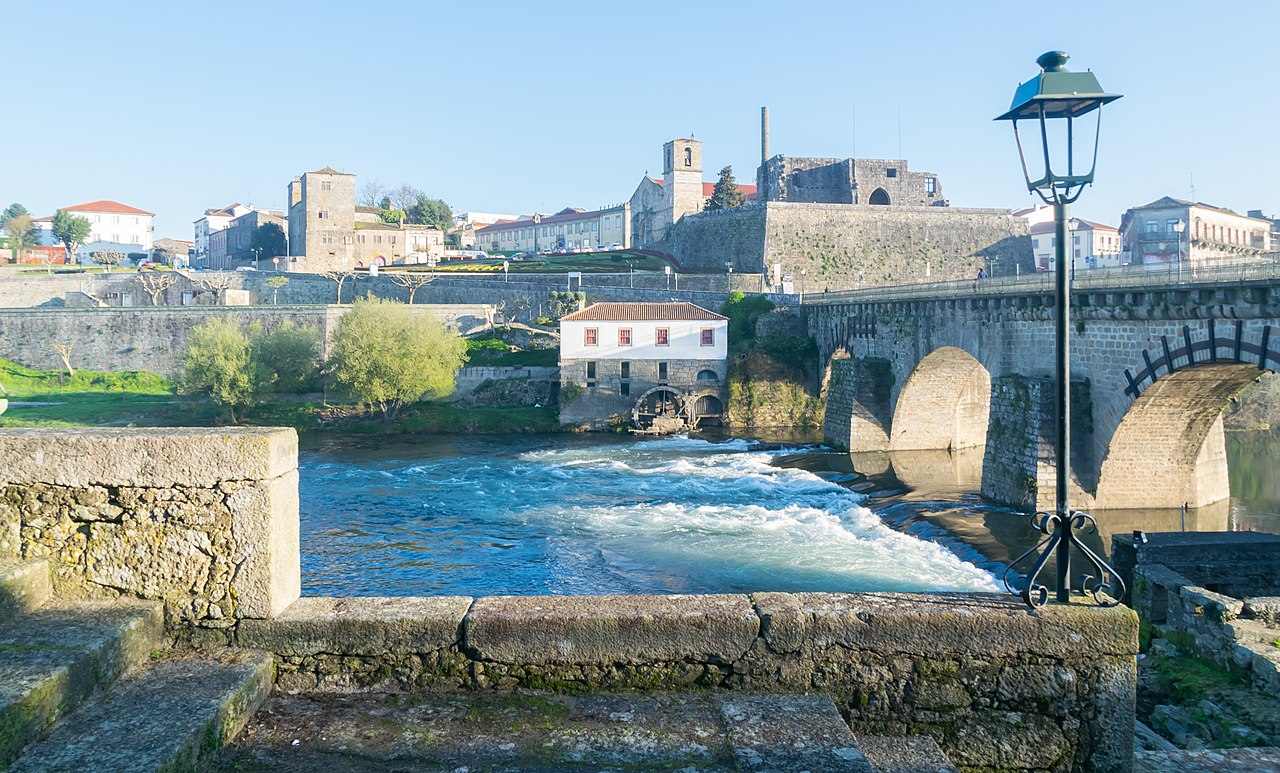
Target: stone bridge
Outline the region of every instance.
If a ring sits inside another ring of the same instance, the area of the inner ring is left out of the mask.
[[[1026,508],[1051,509],[1055,496],[1053,364],[1054,343],[1052,274],[1029,277],[835,293],[806,298],[802,308],[807,328],[820,347],[827,401],[824,435],[828,442],[856,451],[984,448],[981,491],[990,498]],[[1072,497],[1077,506],[1107,509],[1202,507],[1229,497],[1222,413],[1233,395],[1280,365],[1280,262],[1258,262],[1180,276],[1129,271],[1078,277],[1072,296]]]

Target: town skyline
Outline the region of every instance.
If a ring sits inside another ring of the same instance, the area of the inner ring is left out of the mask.
[[[288,182],[304,171],[330,166],[390,185],[411,184],[463,211],[523,213],[615,204],[630,197],[642,175],[660,173],[662,142],[692,133],[704,142],[706,178],[730,164],[739,182],[752,182],[759,159],[759,107],[771,107],[773,154],[899,159],[943,177],[953,207],[1030,207],[1007,128],[991,122],[1046,48],[1064,48],[1074,56],[1069,67],[1095,70],[1106,89],[1126,95],[1104,118],[1098,185],[1075,211],[1082,217],[1116,226],[1123,210],[1169,196],[1194,199],[1238,211],[1280,209],[1269,186],[1278,162],[1264,151],[1276,110],[1249,81],[1251,38],[1260,46],[1280,13],[1261,3],[1246,4],[1247,29],[1216,30],[1173,22],[1189,2],[1126,9],[1084,2],[1073,19],[1106,18],[1104,26],[1069,21],[1053,33],[1054,14],[1029,12],[996,24],[994,3],[969,14],[947,7],[919,20],[895,9],[853,10],[819,4],[804,7],[829,23],[797,26],[795,36],[757,47],[743,42],[767,17],[767,6],[746,4],[732,17],[715,8],[655,4],[626,28],[583,5],[577,12],[527,17],[513,10],[484,17],[399,6],[374,20],[344,6],[317,4],[305,19],[294,5],[272,6],[249,23],[148,3],[123,4],[109,11],[73,2],[50,10],[14,9],[18,25],[55,26],[66,34],[65,56],[35,57],[38,35],[16,40],[18,66],[28,80],[82,82],[102,52],[91,43],[100,33],[133,25],[155,39],[147,56],[113,55],[106,82],[90,84],[67,121],[13,121],[5,131],[16,149],[0,182],[0,200],[22,202],[39,217],[85,201],[112,199],[157,213],[155,236],[188,237],[204,210],[238,201],[283,210]],[[421,48],[379,44],[371,63],[350,42],[427,24],[439,32]],[[298,40],[323,40],[341,28],[348,34],[338,56],[297,50]],[[1161,20],[1161,46],[1135,46],[1135,26]],[[687,34],[697,34],[703,48],[681,47]],[[180,38],[198,20],[204,34]],[[333,105],[334,94],[350,96],[345,109]],[[568,18],[581,34],[562,37]],[[471,36],[449,33],[471,24]]]

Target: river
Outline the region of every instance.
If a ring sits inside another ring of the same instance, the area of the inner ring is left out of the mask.
[[[976,496],[982,452],[857,455],[834,453],[804,435],[760,439],[709,437],[649,439],[614,435],[454,436],[424,436],[411,442],[311,441],[300,452],[303,591],[310,595],[479,595],[693,593],[767,591],[994,591],[1006,563],[1035,541],[1025,516]],[[1101,531],[1088,540],[1105,551],[1111,532],[1240,528],[1280,532],[1280,438],[1270,434],[1232,433],[1227,436],[1233,500],[1190,514],[1130,510],[1097,515]]]

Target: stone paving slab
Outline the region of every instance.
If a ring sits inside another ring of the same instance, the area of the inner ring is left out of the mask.
[[[359,694],[273,695],[220,760],[204,768],[205,773],[327,773],[344,770],[390,773],[394,771],[510,772],[671,770],[689,773],[719,773],[738,770],[718,696],[707,694],[608,695],[604,694],[573,695],[522,692],[469,694]]]
[[[32,610],[47,599],[50,593],[50,579],[48,563],[43,561],[0,560],[0,622],[8,621],[18,614]]]
[[[895,737],[873,736],[858,736],[858,745],[876,773],[958,773],[934,740],[926,736]]]
[[[784,773],[804,771],[811,773],[872,773],[872,769],[849,728],[844,722],[830,697],[826,695],[765,695],[730,695],[722,699],[722,713],[729,728],[733,749],[741,771]]]
[[[1280,773],[1280,748],[1244,748],[1238,749],[1184,751],[1139,751],[1135,753],[1134,773]]]

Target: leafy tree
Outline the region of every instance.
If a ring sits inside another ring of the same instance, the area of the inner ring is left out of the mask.
[[[126,257],[125,253],[116,250],[106,249],[93,252],[90,256],[95,262],[106,267],[107,274],[110,272],[111,266],[120,264]]]
[[[8,237],[8,245],[13,251],[15,257],[20,263],[22,252],[38,245],[37,235],[32,218],[27,214],[21,214],[10,218],[5,222],[4,227]]]
[[[707,210],[717,210],[738,207],[746,205],[746,198],[734,178],[731,166],[725,166],[720,170],[719,177],[715,186],[714,191],[706,206]]]
[[[255,371],[252,365],[250,340],[240,326],[228,319],[214,318],[192,329],[187,348],[181,359],[181,371],[178,381],[180,394],[205,397],[226,408],[228,419],[235,424],[255,399]]]
[[[278,223],[265,223],[254,230],[251,236],[250,249],[255,252],[261,257],[271,258],[285,255],[287,251],[285,233]]]
[[[349,311],[342,316],[335,331],[329,369],[335,380],[347,388],[351,396],[361,403],[379,409],[385,422],[393,420],[405,404],[429,396],[439,398],[452,393],[456,386],[456,375],[466,359],[466,343],[455,333],[447,330],[433,318],[415,313],[404,304],[384,299],[368,298],[356,300]]]
[[[84,217],[78,216],[64,210],[57,210],[52,219],[52,232],[54,239],[63,244],[66,249],[67,255],[66,259],[68,263],[77,263],[76,249],[83,244],[90,234],[92,229],[91,223]]]
[[[278,274],[267,279],[265,283],[273,292],[273,305],[278,305],[278,290],[288,284],[290,280],[286,277]]]
[[[5,209],[0,215],[0,228],[5,229],[7,232],[10,221],[17,217],[30,215],[29,211],[20,203],[14,202]]]
[[[251,346],[251,359],[253,367],[255,397],[260,398],[271,394],[304,392],[312,387],[317,377],[320,354],[319,338],[314,330],[287,321],[269,333],[263,333],[260,326],[251,327],[249,335]]]
[[[392,209],[392,200],[390,195],[384,195],[378,200],[376,205],[372,205],[384,210]]]
[[[406,214],[404,210],[398,209],[383,210],[380,214],[380,219],[386,223],[400,223],[406,220]]]
[[[452,211],[448,204],[441,199],[428,197],[420,194],[414,203],[407,210],[409,222],[438,227],[442,232],[446,232],[453,227]]]

